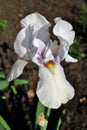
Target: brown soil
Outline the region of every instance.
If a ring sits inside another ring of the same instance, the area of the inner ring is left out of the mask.
[[[46,17],[52,23],[53,18],[57,17],[63,17],[63,18],[68,20],[73,24],[74,28],[76,31],[76,35],[79,40],[81,44],[80,47],[80,51],[82,52],[86,52],[87,44],[87,38],[80,32],[82,32],[80,26],[78,26],[79,20],[80,22],[79,17],[81,6],[83,2],[83,0],[79,0],[79,2],[76,0],[64,0],[16,0],[18,1],[10,0],[0,0],[0,19],[6,19],[8,22],[8,26],[5,32],[0,35],[0,58],[1,62],[0,71],[1,71],[5,70],[6,74],[9,72],[12,65],[16,59],[17,57],[13,50],[13,45],[15,38],[17,34],[20,29],[19,25],[20,19],[28,14],[36,11],[40,13]],[[6,120],[12,129],[13,130],[34,130],[34,120],[37,101],[38,100],[36,94],[33,99],[29,99],[27,95],[27,91],[31,89],[35,92],[38,80],[38,68],[34,63],[30,62],[29,62],[24,71],[24,72],[20,78],[28,79],[30,83],[27,85],[23,86],[19,86],[17,87],[17,91],[19,96],[15,96],[11,90],[12,89],[8,88],[0,92],[1,96],[3,93],[6,97],[6,100],[4,100],[0,99],[0,113]],[[64,67],[67,78],[72,85],[74,86],[76,93],[74,99],[63,106],[60,109],[51,111],[51,115],[49,119],[49,124],[47,129],[50,130],[55,130],[55,126],[57,122],[57,119],[59,114],[63,108],[67,110],[65,116],[64,116],[62,125],[60,129],[61,130],[86,130],[87,128],[87,91],[86,87],[87,79],[87,57],[75,64],[69,63],[71,64],[63,63],[62,63]]]

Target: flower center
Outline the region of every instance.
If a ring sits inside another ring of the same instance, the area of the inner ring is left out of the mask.
[[[46,63],[45,62],[44,66],[49,69],[52,73],[56,73],[55,72],[54,62],[52,61],[50,61]]]

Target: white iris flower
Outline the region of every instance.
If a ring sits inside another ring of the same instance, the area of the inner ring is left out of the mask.
[[[62,67],[60,64],[61,61],[65,59],[66,62],[77,62],[77,59],[75,59],[68,54],[69,48],[70,46],[73,42],[75,35],[75,33],[71,24],[60,18],[56,18],[54,19],[55,23],[55,25],[53,29],[53,33],[57,36],[60,42],[60,48],[56,41],[52,42],[52,41],[50,38],[49,30],[48,30],[51,25],[45,17],[38,13],[34,13],[27,16],[23,19],[22,18],[21,23],[22,28],[21,30],[18,34],[16,39],[14,43],[14,49],[20,58],[14,64],[11,70],[10,76],[8,77],[8,81],[10,81],[16,78],[21,75],[26,64],[28,64],[28,60],[31,60],[39,66],[39,79],[36,92],[38,97],[42,104],[49,108],[58,108],[62,105],[60,104],[64,104],[74,97],[74,89],[66,79],[63,68]]]

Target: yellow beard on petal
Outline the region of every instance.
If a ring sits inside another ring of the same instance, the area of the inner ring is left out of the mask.
[[[52,61],[50,61],[46,63],[43,65],[51,71],[49,72],[55,73],[55,69],[54,62]]]

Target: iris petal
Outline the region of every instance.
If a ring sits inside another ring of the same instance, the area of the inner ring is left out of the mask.
[[[67,44],[67,46],[71,45],[73,42],[75,36],[75,32],[72,30],[73,28],[71,24],[66,21],[59,19],[57,23],[56,24],[53,29],[53,33],[59,38],[61,44],[66,45]],[[66,44],[63,44],[64,40],[66,43]]]
[[[74,90],[73,88],[67,80],[66,81],[65,75],[63,69],[60,64],[57,64],[53,67],[55,67],[55,72],[54,74],[50,72],[50,70],[48,68],[44,67],[40,67],[39,72],[39,77],[40,77],[37,88],[37,95],[42,104],[49,108],[58,108],[62,105],[60,104],[64,104],[66,103],[71,99],[73,98],[74,94]]]
[[[68,54],[66,54],[65,57],[65,61],[68,62],[73,62],[74,63],[78,61],[78,60],[72,57]]]
[[[32,33],[32,29],[29,25],[29,27],[25,28],[22,29],[18,34],[14,43],[14,49],[16,53],[17,53],[19,57],[27,59],[30,59],[31,43],[32,38],[31,40]]]
[[[42,28],[44,26],[48,26],[49,28],[50,24],[46,18],[42,15],[36,12],[31,14],[30,14],[23,19],[20,21],[22,22],[20,22],[22,27],[27,27],[27,26],[32,24],[33,25],[40,25],[37,27]]]
[[[10,74],[7,79],[9,81],[13,80],[21,75],[26,64],[28,64],[28,62],[21,59],[18,59],[13,65],[11,69],[11,70]]]

